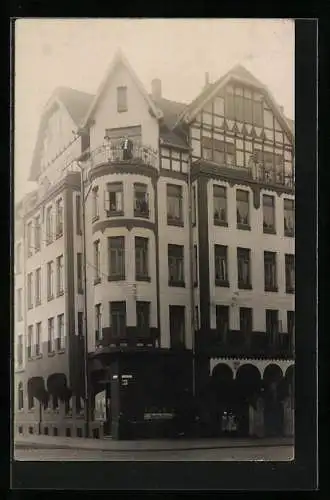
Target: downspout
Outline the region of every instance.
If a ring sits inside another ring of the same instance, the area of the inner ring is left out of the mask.
[[[193,395],[195,399],[196,393],[196,388],[195,345],[195,311],[194,276],[194,246],[193,242],[192,207],[192,196],[193,198],[192,187],[191,164],[192,164],[191,157],[190,138],[188,130],[187,137],[187,141],[189,146],[188,161],[188,207],[189,229],[189,242],[190,264],[190,295],[191,317],[192,346],[192,373]]]

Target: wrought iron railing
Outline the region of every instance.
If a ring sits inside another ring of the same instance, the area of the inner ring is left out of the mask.
[[[92,150],[87,150],[83,153],[82,158],[91,162],[92,166],[95,166],[106,163],[139,163],[149,165],[154,167],[158,167],[158,151],[148,146],[140,144],[140,141],[132,140],[129,146],[125,148],[125,141],[112,141],[108,144],[106,143]]]

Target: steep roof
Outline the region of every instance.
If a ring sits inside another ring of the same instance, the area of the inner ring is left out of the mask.
[[[237,80],[256,88],[267,95],[274,109],[279,120],[284,128],[291,136],[293,133],[292,126],[281,110],[267,87],[243,66],[239,64],[235,66],[224,75],[214,82],[205,86],[201,93],[182,111],[175,125],[178,126],[183,121],[191,121],[196,115],[207,101],[213,97],[223,87],[232,80]]]
[[[153,99],[157,107],[161,110],[163,114],[163,118],[160,122],[160,139],[162,144],[167,145],[178,146],[176,147],[188,149],[189,147],[185,141],[173,130],[176,123],[180,115],[187,106],[187,104],[180,102],[170,100],[162,97],[162,98],[155,100]],[[153,95],[149,94],[151,99]]]
[[[96,94],[93,99],[81,124],[82,127],[85,127],[92,118],[96,107],[98,103],[109,83],[112,77],[119,65],[123,65],[126,69],[130,75],[132,79],[149,106],[149,110],[157,119],[162,118],[162,113],[156,106],[154,102],[146,91],[144,87],[133,69],[124,55],[121,50],[118,50],[110,65],[105,77],[101,83]]]
[[[78,127],[86,113],[89,106],[94,96],[91,94],[67,87],[57,87],[46,105],[40,121],[35,148],[33,154],[30,170],[29,181],[36,181],[40,172],[40,158],[43,140],[43,133],[47,124],[52,106],[57,105],[60,101],[68,112],[76,126]]]

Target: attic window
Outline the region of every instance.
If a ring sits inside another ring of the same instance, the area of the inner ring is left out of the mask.
[[[117,111],[120,112],[126,112],[127,110],[127,87],[121,86],[122,87],[117,87]]]

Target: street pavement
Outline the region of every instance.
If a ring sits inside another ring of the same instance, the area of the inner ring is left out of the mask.
[[[66,449],[57,448],[53,449],[41,448],[16,448],[14,454],[14,459],[22,461],[153,461],[263,461],[291,461],[294,457],[294,446],[286,445],[281,446],[248,446],[228,448],[200,448],[180,450],[176,449],[160,450],[119,450],[81,449],[68,448]]]

